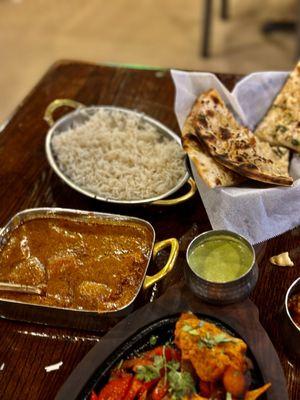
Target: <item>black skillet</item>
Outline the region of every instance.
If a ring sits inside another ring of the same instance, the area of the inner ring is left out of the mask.
[[[235,337],[242,338],[248,345],[247,355],[253,363],[251,388],[257,388],[268,382],[272,382],[272,387],[259,399],[276,400],[288,400],[284,375],[276,352],[269,338],[259,322],[257,309],[251,301],[247,300],[239,304],[223,307],[217,307],[204,304],[192,294],[186,286],[170,287],[162,297],[153,303],[148,304],[135,312],[119,323],[101,339],[99,343],[95,345],[77,366],[57,394],[54,400],[89,400],[91,391],[98,393],[107,381],[110,371],[123,359],[129,358],[152,348],[157,345],[161,345],[173,340],[173,336],[175,324],[181,312],[191,311],[200,317],[214,323]],[[150,344],[150,336],[159,336],[156,345]]]
[[[87,383],[78,397],[78,399],[87,400],[90,398],[90,394],[93,389],[97,394],[106,383],[109,376],[110,371],[119,364],[121,360],[127,359],[136,356],[157,346],[173,341],[174,337],[175,324],[181,314],[177,314],[154,322],[140,330],[114,351],[98,368]],[[251,371],[251,389],[259,387],[264,384],[263,378],[256,361],[250,349],[247,353],[247,357],[252,361],[254,367]],[[219,320],[206,315],[197,313],[198,317],[207,321],[215,324],[222,329],[233,336],[240,338],[238,334],[225,324]],[[153,336],[158,338],[155,345],[151,345],[150,340]],[[261,397],[262,400],[265,398]]]

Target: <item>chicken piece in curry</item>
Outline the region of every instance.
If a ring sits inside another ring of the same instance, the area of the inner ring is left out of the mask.
[[[70,218],[54,217],[45,217],[27,220],[12,231],[0,254],[0,281],[33,286],[40,286],[45,288],[43,295],[36,295],[7,292],[1,292],[1,298],[16,300],[24,302],[42,305],[96,311],[106,311],[119,309],[124,307],[132,301],[138,292],[146,270],[151,252],[153,236],[152,231],[146,226],[134,221],[87,219],[78,220]]]
[[[252,386],[249,361],[246,356],[247,346],[243,340],[234,337],[211,322],[199,319],[191,313],[183,313],[176,324],[174,344],[168,343],[164,345],[155,347],[139,356],[122,361],[118,366],[110,372],[108,382],[99,392],[94,390],[88,400],[213,400],[256,400],[271,386],[269,383],[255,389],[249,388]]]

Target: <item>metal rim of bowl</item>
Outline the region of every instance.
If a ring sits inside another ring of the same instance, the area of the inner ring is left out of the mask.
[[[229,286],[246,277],[250,273],[254,266],[256,261],[256,257],[254,249],[250,242],[242,235],[232,231],[226,230],[212,230],[203,232],[195,237],[189,244],[186,253],[186,261],[189,268],[201,281],[210,283],[215,285],[224,286],[224,285]],[[252,262],[250,266],[246,272],[242,275],[235,279],[225,282],[217,282],[206,279],[195,273],[195,272],[191,267],[189,263],[188,256],[193,245],[196,241],[208,235],[214,235],[214,234],[219,235],[224,234],[222,235],[227,235],[239,239],[247,245],[250,250],[251,248],[252,256]]]
[[[285,300],[285,310],[287,315],[289,319],[293,325],[297,330],[300,334],[300,328],[295,322],[291,316],[288,306],[288,301],[290,297],[292,290],[299,285],[299,289],[300,287],[300,277],[299,277],[291,284],[286,293]]]
[[[65,174],[61,170],[56,162],[54,153],[51,145],[52,139],[58,127],[62,124],[72,119],[83,112],[94,112],[99,109],[102,109],[116,111],[120,111],[126,114],[138,116],[144,121],[149,123],[159,131],[173,139],[181,146],[181,141],[178,135],[158,121],[143,113],[121,107],[109,106],[91,106],[89,107],[85,107],[79,108],[69,113],[56,121],[52,127],[49,130],[46,137],[45,146],[46,154],[49,164],[57,175],[69,186],[78,192],[91,198],[109,203],[122,204],[145,204],[154,202],[158,200],[161,200],[173,194],[178,190],[186,183],[190,176],[186,162],[187,158],[185,156],[186,172],[182,179],[170,190],[158,196],[139,200],[123,200],[103,197],[83,188],[75,183]]]

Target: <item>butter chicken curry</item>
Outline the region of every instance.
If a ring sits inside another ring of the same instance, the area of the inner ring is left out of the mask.
[[[0,293],[1,298],[10,299],[35,304],[84,310],[105,311],[115,310],[124,307],[131,302],[139,290],[152,249],[153,233],[148,227],[134,221],[88,219],[80,220],[64,217],[47,217],[25,221],[10,233],[8,241],[3,247],[0,253],[0,281],[35,286],[45,286],[44,295],[33,295],[8,292]]]

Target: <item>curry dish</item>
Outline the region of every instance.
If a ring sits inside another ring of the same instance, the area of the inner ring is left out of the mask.
[[[156,336],[150,338],[150,350],[139,355],[135,353],[134,357],[122,360],[117,366],[110,371],[108,381],[100,390],[100,392],[93,390],[88,399],[93,400],[255,400],[259,398],[267,391],[271,384],[267,383],[261,387],[253,388],[255,384],[252,380],[251,370],[253,366],[251,360],[246,357],[247,345],[243,340],[233,336],[213,323],[204,320],[191,313],[183,313],[177,321],[174,334],[176,340],[157,346],[156,342],[160,339]]]
[[[148,227],[133,221],[88,219],[84,220],[79,220],[63,217],[48,217],[29,220],[24,222],[10,233],[7,243],[3,246],[0,256],[0,281],[5,282],[45,287],[43,295],[33,295],[8,292],[0,293],[2,298],[43,305],[84,310],[105,311],[116,310],[124,307],[132,301],[139,289],[146,270],[152,247],[153,233]]]

